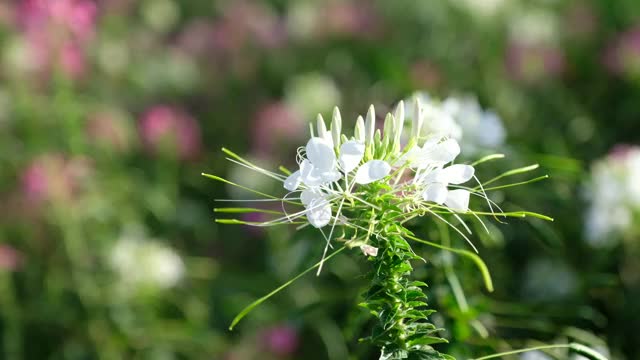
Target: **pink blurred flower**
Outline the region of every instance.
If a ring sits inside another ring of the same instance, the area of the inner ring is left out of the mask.
[[[53,201],[67,201],[72,199],[80,189],[83,181],[91,172],[90,164],[87,159],[82,157],[66,158],[60,154],[45,154],[34,159],[23,172],[21,179],[23,194],[28,202],[33,203],[39,203]]]
[[[247,46],[253,45],[263,48],[280,48],[286,40],[286,35],[285,28],[280,18],[269,8],[265,5],[254,2],[242,0],[237,0],[232,2],[228,2],[222,9],[222,17],[215,23],[214,36],[213,40],[216,48],[225,51],[237,51]]]
[[[17,9],[17,20],[23,35],[28,51],[29,62],[33,65],[31,70],[35,70],[40,75],[46,76],[57,67],[70,78],[78,79],[85,73],[86,65],[85,47],[94,35],[96,25],[97,7],[93,0],[20,0]]]
[[[625,161],[631,152],[638,151],[638,149],[636,146],[625,144],[618,144],[613,147],[608,155],[608,157],[614,160],[623,161]]]
[[[379,32],[380,28],[381,20],[370,3],[359,1],[331,1],[327,3],[326,11],[326,15],[318,19],[321,23],[319,26],[326,29],[327,32],[340,35],[347,35],[355,37],[369,38],[374,37]]]
[[[93,35],[97,11],[96,5],[93,1],[85,0],[59,0],[55,1],[49,1],[51,14],[53,19],[62,26],[66,26],[79,40],[86,40]]]
[[[78,40],[82,41],[86,41],[93,35],[96,23],[97,7],[94,1],[90,0],[22,0],[19,5],[18,10],[18,18],[25,31],[48,31],[61,30],[69,33]]]
[[[197,19],[186,25],[178,37],[178,46],[187,53],[194,56],[205,56],[211,53],[214,48],[214,41],[216,34],[216,27],[214,24],[203,19]]]
[[[13,5],[8,2],[3,2],[1,3],[0,4],[0,25],[13,25],[13,23],[15,15],[15,9]]]
[[[421,89],[433,89],[437,88],[442,84],[443,80],[442,72],[439,69],[435,64],[428,60],[420,61],[413,64],[410,69],[410,76],[414,83],[416,88]]]
[[[178,157],[183,160],[190,160],[196,158],[199,154],[201,149],[200,128],[196,120],[184,112],[176,108],[165,105],[156,105],[145,112],[139,122],[139,128],[141,139],[148,150],[152,153],[157,153],[167,146],[171,150],[176,152]]]
[[[640,24],[619,35],[610,45],[605,52],[604,57],[604,62],[607,68],[614,74],[636,76],[640,75]]]
[[[86,61],[84,52],[76,44],[72,43],[68,43],[61,48],[60,55],[60,65],[63,72],[69,77],[75,79],[82,77],[86,70]]]
[[[116,110],[104,110],[90,115],[86,128],[86,135],[96,144],[119,152],[123,152],[129,149],[132,145],[131,133],[126,114]]]
[[[511,43],[507,49],[506,60],[506,69],[510,76],[516,80],[527,83],[536,83],[542,80],[552,78],[561,75],[565,69],[565,60],[564,55],[561,50],[553,46],[539,44]]]
[[[297,331],[292,327],[283,325],[270,328],[264,331],[262,335],[264,345],[269,352],[282,357],[290,356],[295,352],[298,346],[299,340]]]
[[[267,221],[267,216],[263,213],[254,212],[252,213],[241,214],[241,220],[248,222],[255,222],[259,223]],[[250,236],[258,238],[259,237],[263,237],[265,234],[265,228],[256,226],[247,225],[243,227]]]
[[[287,140],[301,136],[307,130],[304,122],[299,115],[286,105],[280,102],[274,102],[261,107],[255,116],[251,129],[252,142],[253,152],[262,157],[270,157],[273,153],[276,147],[283,139]]]
[[[0,269],[10,271],[15,271],[21,266],[23,262],[23,258],[21,254],[11,246],[3,244],[0,244]]]

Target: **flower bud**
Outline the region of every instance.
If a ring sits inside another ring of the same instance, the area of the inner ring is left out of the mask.
[[[413,107],[414,105],[412,124],[411,137],[417,139],[419,138],[423,120],[423,110],[422,105],[420,100],[418,96],[414,97],[414,102]]]
[[[366,116],[365,127],[365,144],[368,145],[372,143],[373,141],[375,130],[375,110],[373,105],[371,105],[368,111]]]
[[[396,107],[394,114],[395,123],[394,124],[395,137],[394,140],[394,147],[397,143],[398,147],[399,147],[404,124],[404,116],[405,118],[404,109],[404,102],[401,100]]]
[[[364,120],[362,116],[358,116],[355,129],[354,132],[355,139],[360,142],[364,142],[365,140],[365,125]]]
[[[327,132],[327,128],[323,118],[321,114],[318,114],[317,117],[317,127],[318,137],[324,138]]]
[[[383,135],[384,135],[383,142],[384,150],[389,149],[389,146],[395,137],[394,122],[395,122],[393,117],[394,116],[389,113],[387,113],[387,114],[384,121],[384,131]]]
[[[339,110],[338,107],[334,107],[333,115],[332,119],[331,128],[331,132],[333,140],[333,141],[335,147],[339,147],[341,140],[340,136],[341,134],[341,128],[342,124],[341,115]]]

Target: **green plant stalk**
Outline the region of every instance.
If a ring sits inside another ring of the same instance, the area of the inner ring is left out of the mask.
[[[23,333],[21,323],[22,312],[18,304],[15,294],[15,288],[11,272],[6,271],[0,274],[0,301],[4,315],[6,325],[3,332],[4,354],[4,359],[20,359],[24,358],[23,353]]]
[[[410,359],[454,359],[448,355],[440,353],[430,346],[434,344],[444,343],[448,341],[438,336],[439,330],[427,319],[435,310],[428,308],[427,297],[422,289],[428,284],[410,279],[413,268],[411,264],[412,260],[424,261],[421,257],[415,254],[407,240],[412,233],[398,223],[391,220],[397,213],[393,209],[393,204],[387,201],[392,199],[381,196],[376,198],[376,204],[384,211],[369,210],[360,215],[359,219],[368,219],[370,232],[369,243],[379,249],[377,256],[371,257],[372,269],[369,274],[369,287],[363,295],[364,299],[360,305],[369,311],[378,320],[370,336],[365,339],[381,349],[381,360]]]
[[[107,336],[109,333],[107,322],[100,313],[104,309],[100,309],[97,305],[97,300],[102,298],[99,288],[89,276],[90,272],[86,261],[89,255],[89,252],[83,239],[80,227],[76,219],[78,214],[74,214],[72,209],[64,209],[55,205],[53,210],[56,221],[60,227],[62,234],[64,249],[68,258],[69,264],[70,278],[77,292],[78,299],[87,313],[88,323],[88,335],[90,340],[96,348],[96,354],[98,359],[106,359],[120,356],[119,352],[112,346]],[[105,349],[104,352],[98,349]]]

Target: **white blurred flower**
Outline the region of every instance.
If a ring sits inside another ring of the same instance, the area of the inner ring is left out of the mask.
[[[498,115],[492,111],[482,109],[476,99],[471,96],[453,96],[446,99],[441,103],[431,98],[424,92],[417,92],[412,97],[420,100],[422,111],[421,133],[427,138],[450,137],[463,143],[465,153],[472,154],[488,150],[494,151],[503,145],[506,137],[506,132]],[[407,118],[413,118],[416,110],[406,107],[405,111]]]
[[[504,9],[509,2],[506,0],[451,0],[453,3],[469,12],[471,15],[485,17],[491,17],[496,15]]]
[[[333,108],[334,104],[339,104],[341,99],[341,95],[340,91],[333,80],[329,77],[325,75],[317,73],[309,73],[294,77],[286,87],[286,96],[285,100],[288,105],[304,118],[311,118],[319,113],[325,113]]]
[[[180,19],[180,9],[177,3],[171,0],[147,0],[143,2],[141,10],[144,21],[154,30],[161,32],[169,31]]]
[[[504,144],[506,133],[501,120],[495,112],[488,110],[486,111],[482,109],[475,98],[470,96],[463,97],[451,97],[446,99],[443,103],[443,109],[452,116],[462,129],[461,131],[468,151],[475,152],[481,149],[496,149]]]
[[[288,9],[286,20],[286,25],[289,32],[295,39],[306,40],[312,38],[317,29],[316,28],[319,10],[317,2],[300,0],[298,1],[292,2]]]
[[[184,264],[181,258],[175,251],[156,240],[143,239],[131,236],[123,236],[113,247],[109,256],[109,263],[119,276],[119,284],[125,292],[134,292],[138,290],[157,289],[168,289],[178,284],[183,277],[185,271]]]
[[[587,196],[591,206],[587,209],[585,229],[587,233],[586,238],[592,246],[607,246],[614,245],[617,241],[617,236],[623,235],[632,230],[634,216],[640,213],[640,159],[640,147],[634,146],[619,146],[606,157],[593,164],[591,170],[591,178],[587,188]]]
[[[546,354],[541,351],[529,351],[524,353],[520,355],[520,360],[553,360],[553,358]]]
[[[421,122],[421,133],[428,138],[437,137],[450,137],[460,141],[463,135],[462,128],[455,121],[451,114],[446,111],[438,101],[430,97],[428,93],[424,92],[415,92],[409,99],[405,99],[405,104],[413,104],[415,99],[419,100],[421,109],[420,113],[422,118]],[[410,119],[414,119],[416,111],[414,106],[407,105],[405,108],[405,116]]]
[[[534,8],[525,8],[514,12],[509,18],[509,35],[511,39],[520,43],[531,44],[553,44],[558,40],[559,32],[559,25],[557,15],[548,9],[540,7]]]

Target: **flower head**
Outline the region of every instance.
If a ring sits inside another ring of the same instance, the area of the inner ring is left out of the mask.
[[[587,193],[590,203],[586,216],[586,233],[588,241],[594,246],[603,246],[616,244],[616,236],[624,236],[636,231],[633,226],[635,217],[640,216],[640,184],[637,180],[640,176],[640,147],[634,146],[618,146],[606,157],[593,164],[591,171],[592,175],[587,188]]]
[[[193,159],[199,154],[201,146],[200,139],[200,129],[197,121],[190,116],[180,110],[170,106],[162,105],[156,105],[147,111],[140,120],[139,126],[142,139],[148,150],[154,153],[164,150],[168,147],[176,152],[178,157],[182,159]]]
[[[166,289],[176,286],[184,276],[185,267],[181,258],[175,251],[156,240],[143,239],[128,235],[119,239],[112,249],[109,255],[109,261],[115,272],[119,275],[121,288],[126,293],[133,293],[142,290],[159,290]]]
[[[279,182],[288,193],[283,196],[276,196],[209,174],[203,175],[261,196],[252,202],[274,201],[281,202],[282,210],[225,207],[214,209],[219,213],[237,213],[256,212],[283,216],[260,222],[249,222],[236,219],[216,219],[220,223],[268,226],[290,223],[317,228],[326,241],[321,261],[292,280],[317,267],[319,275],[324,263],[346,247],[359,249],[372,263],[371,286],[364,296],[363,305],[380,321],[369,339],[382,349],[381,359],[404,358],[410,353],[420,357],[438,354],[432,347],[413,341],[431,333],[430,343],[446,342],[434,333],[435,326],[425,319],[430,312],[421,288],[425,284],[409,280],[412,260],[423,259],[414,252],[409,240],[473,257],[478,265],[483,263],[475,254],[419,239],[405,224],[415,218],[428,215],[452,228],[473,246],[468,236],[449,220],[457,221],[470,234],[470,229],[463,220],[463,216],[471,215],[484,225],[479,215],[523,216],[530,215],[552,220],[536,213],[494,211],[498,206],[486,196],[486,191],[517,185],[513,184],[484,188],[489,184],[502,178],[532,170],[534,166],[509,171],[483,184],[476,179],[474,165],[504,156],[500,154],[486,156],[472,164],[453,163],[462,151],[458,141],[447,134],[423,131],[424,127],[451,115],[437,107],[425,108],[417,97],[412,105],[411,121],[405,121],[406,109],[402,100],[393,113],[385,114],[383,127],[377,128],[375,109],[371,105],[365,117],[359,116],[352,134],[343,132],[342,119],[339,109],[335,107],[329,128],[320,114],[311,130],[311,138],[297,152],[297,168],[292,172],[281,166],[282,174],[267,170],[223,148],[230,161]],[[246,307],[232,322],[230,329],[256,306],[288,285],[291,281]],[[470,210],[471,195],[486,200],[490,213]],[[345,246],[327,255],[333,241],[345,242]],[[492,290],[491,280],[481,267],[487,289]],[[398,304],[393,313],[388,313],[388,304]],[[420,316],[416,317],[412,308],[420,308]],[[465,185],[473,179],[478,186]],[[410,136],[404,137],[406,129]]]

